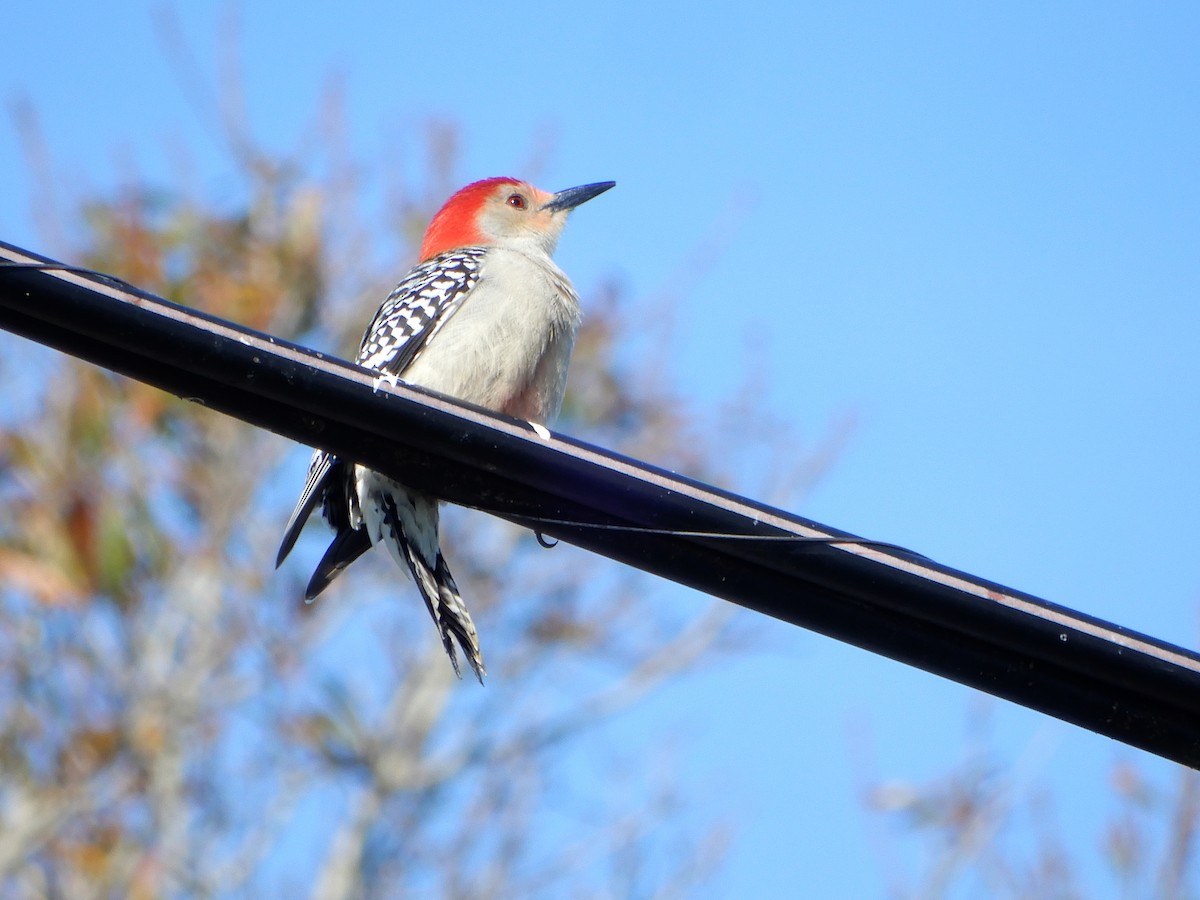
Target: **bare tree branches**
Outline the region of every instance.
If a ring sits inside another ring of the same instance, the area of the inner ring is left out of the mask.
[[[575,883],[664,894],[704,873],[714,849],[659,824],[677,808],[666,783],[621,799],[606,789],[612,762],[589,757],[584,735],[722,647],[728,612],[649,602],[662,588],[566,546],[548,553],[520,528],[475,514],[449,511],[446,542],[489,647],[495,678],[484,691],[454,681],[414,595],[386,559],[364,563],[314,606],[303,606],[295,569],[271,578],[269,562],[303,452],[280,440],[148,388],[75,363],[36,357],[38,397],[0,422],[0,494],[8,512],[0,526],[0,766],[0,883],[34,894],[185,894],[313,892],[331,898],[417,893],[509,897]],[[359,168],[330,139],[316,143],[331,162],[315,177],[303,161],[269,158],[255,147],[227,85],[215,102],[199,83],[190,88],[226,135],[248,195],[240,208],[215,211],[183,191],[139,185],[83,205],[82,243],[65,256],[222,316],[332,349],[347,347],[404,262],[395,248],[370,247],[355,190]],[[567,428],[703,476],[737,465],[734,445],[721,437],[722,423],[687,416],[662,369],[649,372],[619,350],[630,327],[625,299],[611,287],[588,303],[591,313],[577,352]],[[441,195],[421,185],[399,189],[385,215],[406,235]],[[431,132],[429,185],[453,171],[454,130]],[[577,757],[596,769],[596,784],[581,786],[561,770]],[[15,380],[14,356],[6,355],[0,377]],[[180,52],[186,82],[200,70]],[[310,556],[321,548],[302,538],[297,553]],[[338,129],[318,122],[312,133],[330,138]]]

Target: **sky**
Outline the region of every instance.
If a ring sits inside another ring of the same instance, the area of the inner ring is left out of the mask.
[[[240,51],[221,41],[224,5],[180,3],[177,13],[202,72],[233,51],[245,77],[248,120],[266,145],[286,151],[301,142],[331,75],[344,83],[348,147],[364,156],[413,167],[429,120],[461,123],[467,177],[516,173],[541,133],[554,135],[541,186],[550,190],[612,178],[619,187],[581,212],[560,246],[559,261],[581,288],[618,276],[635,297],[685,286],[688,307],[669,361],[680,395],[701,410],[743,379],[748,345],[771,375],[763,385],[771,412],[813,441],[847,415],[857,423],[838,461],[795,512],[837,528],[910,547],[942,563],[1190,648],[1197,645],[1200,467],[1200,7],[1193,4],[1043,3],[748,3],[707,12],[694,4],[611,2],[583,12],[569,4],[306,4],[299,0],[283,15],[261,3],[240,9]],[[635,738],[666,723],[678,731],[673,762],[698,819],[718,817],[733,828],[727,864],[709,889],[713,896],[763,896],[803,884],[812,896],[880,896],[910,861],[886,861],[879,827],[861,809],[865,779],[928,780],[962,757],[972,710],[986,706],[997,751],[1028,781],[1053,785],[1082,857],[1095,859],[1096,820],[1106,813],[1105,772],[1120,759],[1167,771],[1142,752],[820,636],[739,613],[760,638],[749,651],[685,681],[612,726]],[[131,167],[151,178],[170,174],[179,146],[191,146],[198,188],[218,196],[228,188],[229,162],[171,72],[152,3],[117,0],[106,4],[10,4],[0,76],[0,101],[35,107],[49,147],[74,188],[105,188]],[[41,250],[12,116],[0,123],[0,239]],[[1095,863],[1083,873],[1102,897],[1105,880]]]

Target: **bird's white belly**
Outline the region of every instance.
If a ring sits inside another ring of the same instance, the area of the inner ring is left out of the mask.
[[[440,328],[423,351],[401,377],[405,382],[429,388],[490,409],[542,423],[557,414],[565,387],[569,359],[580,321],[578,302],[567,280],[517,254],[499,254],[483,267],[479,283],[452,317]]]

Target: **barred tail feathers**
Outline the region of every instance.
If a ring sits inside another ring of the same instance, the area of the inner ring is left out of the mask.
[[[474,624],[439,548],[437,535],[438,515],[437,501],[388,481],[385,489],[377,489],[380,539],[398,564],[410,572],[440,633],[443,645],[457,675],[461,673],[455,645],[460,648],[481,684],[486,673]]]

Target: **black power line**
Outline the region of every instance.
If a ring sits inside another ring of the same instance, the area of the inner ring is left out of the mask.
[[[62,265],[0,242],[0,327],[302,442],[336,452],[456,503],[476,507],[697,589],[963,683],[1200,769],[1200,655],[955,570],[890,545],[872,542],[562,436],[544,440],[522,423],[405,385],[377,389],[370,371],[164,301],[117,280]]]

